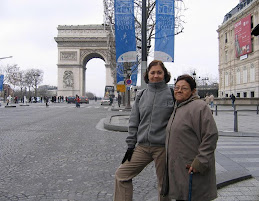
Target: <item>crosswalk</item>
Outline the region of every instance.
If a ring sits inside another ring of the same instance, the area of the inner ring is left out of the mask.
[[[258,133],[258,137],[232,137],[220,136],[218,142],[217,148],[216,150],[227,157],[231,160],[237,163],[246,169],[250,172],[252,176],[258,177],[259,175],[259,135]]]

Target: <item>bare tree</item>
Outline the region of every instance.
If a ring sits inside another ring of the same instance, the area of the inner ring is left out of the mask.
[[[13,64],[15,65],[7,65],[6,69],[5,70],[5,74],[6,74],[5,78],[5,82],[10,85],[12,85],[15,90],[15,88],[18,84],[19,85],[20,69],[17,64]]]
[[[43,81],[43,71],[39,69],[32,69],[28,70],[25,74],[25,80],[26,86],[30,87],[29,88],[29,92],[30,94],[30,89],[31,87],[34,88],[35,93],[34,93],[36,97],[37,95],[37,88],[39,84]]]
[[[26,85],[25,80],[25,71],[21,70],[23,71],[19,71],[18,76],[18,86],[20,87],[21,95],[22,97],[23,95],[23,89]]]

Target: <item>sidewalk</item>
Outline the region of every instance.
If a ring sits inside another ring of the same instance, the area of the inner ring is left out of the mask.
[[[238,120],[239,126],[239,132],[233,132],[234,125],[233,121],[233,110],[231,106],[220,106],[221,110],[219,110],[216,117],[215,112],[213,115],[217,124],[219,132],[219,136],[226,137],[238,137],[254,137],[259,138],[259,127],[258,129],[259,115],[254,111],[248,111],[256,109],[248,106],[236,107],[239,112]],[[226,155],[222,154],[224,152],[217,149],[215,153],[216,159],[216,167],[217,185],[218,189],[220,189],[227,186],[241,181],[248,182],[243,180],[245,180],[255,177],[257,181],[255,185],[258,196],[253,200],[259,200],[259,173],[253,172],[254,176],[244,167],[239,162],[238,164],[238,159],[232,160]],[[123,132],[127,132],[128,127],[128,123],[130,112],[129,110],[124,110],[124,107],[119,108],[113,105],[111,109],[113,111],[118,111],[118,114],[110,116],[108,116],[104,122],[104,127],[105,129]],[[152,201],[157,199],[155,197]],[[220,201],[220,198],[216,199]],[[253,180],[250,181],[254,182]]]

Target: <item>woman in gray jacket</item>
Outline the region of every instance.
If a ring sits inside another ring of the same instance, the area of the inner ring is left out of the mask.
[[[167,123],[173,110],[174,103],[172,93],[167,84],[170,80],[171,76],[161,61],[155,60],[150,63],[144,76],[144,80],[148,84],[146,89],[139,92],[136,98],[130,115],[128,132],[129,134],[126,141],[128,148],[120,166],[117,170],[115,176],[115,186],[114,201],[132,201],[133,197],[133,190],[132,179],[140,173],[149,163],[153,161],[155,162],[156,172],[158,180],[159,200],[164,201],[169,200],[165,197],[160,196],[160,192],[161,188],[165,165],[165,143],[166,131],[165,131]]]
[[[208,201],[217,197],[215,166],[215,156],[214,154],[218,138],[218,130],[210,109],[207,104],[196,95],[196,84],[194,79],[189,75],[182,75],[177,78],[174,90],[174,96],[176,100],[174,110],[171,116],[166,129],[167,134],[166,139],[166,147],[168,176],[163,180],[163,188],[162,192],[165,194],[167,193],[171,199],[182,200],[188,200],[189,180],[189,175],[193,171],[192,186],[192,201]],[[167,188],[169,192],[166,193]]]

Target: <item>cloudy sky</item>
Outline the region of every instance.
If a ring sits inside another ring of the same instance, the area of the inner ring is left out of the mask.
[[[23,70],[34,68],[42,69],[44,72],[44,79],[43,84],[53,85],[57,85],[57,45],[54,39],[57,35],[57,25],[75,25],[98,24],[103,23],[103,0],[36,0],[1,0],[0,13],[0,58],[8,56],[14,56],[9,59],[0,60],[0,72],[8,64],[16,64]],[[183,73],[188,73],[194,69],[199,77],[209,77],[216,80],[218,77],[218,37],[217,30],[218,26],[222,24],[224,16],[227,13],[239,3],[239,0],[184,0],[187,9],[184,13],[185,17],[185,28],[183,33],[175,37],[175,63],[165,63],[171,73],[173,78]],[[92,59],[87,63],[86,82],[86,90],[94,93],[99,96],[103,96],[105,83],[105,71],[104,62],[99,59]],[[148,63],[154,58],[150,57]]]

